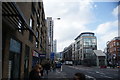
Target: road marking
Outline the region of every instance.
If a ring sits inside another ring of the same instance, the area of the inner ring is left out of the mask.
[[[105,75],[104,75],[99,75],[107,78],[113,78]]]
[[[62,67],[61,65],[61,72],[63,68]]]
[[[105,76],[103,77],[111,78],[113,77]]]
[[[56,70],[56,73],[60,73],[60,71],[58,70]]]
[[[105,73],[102,73],[97,71],[95,72],[101,75],[99,76],[108,77],[106,78],[111,78],[113,77],[106,76]]]
[[[97,71],[96,71],[96,73],[101,73]]]
[[[102,73],[98,71],[95,72],[102,75],[105,75],[105,73]]]
[[[97,80],[93,77],[88,75],[84,75],[88,78],[92,78],[93,80]]]

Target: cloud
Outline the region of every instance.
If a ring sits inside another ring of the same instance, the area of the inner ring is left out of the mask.
[[[118,20],[117,20],[113,22],[107,22],[99,25],[95,31],[95,33],[99,34],[100,35],[106,34],[107,32],[112,31],[118,27]]]
[[[118,36],[118,20],[115,20],[117,21],[103,23],[103,24],[98,25],[97,29],[94,31],[96,33],[97,39],[97,44],[98,42],[97,46],[98,44],[98,49],[104,50],[104,49],[106,46],[107,41],[109,41],[113,39],[113,38]]]
[[[109,22],[111,21],[109,21],[98,25],[96,29],[93,31],[91,31],[89,26],[86,24],[94,23],[95,19],[94,13],[93,12],[93,8],[94,8],[98,7],[91,1],[93,0],[81,0],[81,2],[67,2],[63,1],[59,2],[58,0],[47,0],[49,1],[44,0],[45,12],[46,17],[50,17],[49,16],[53,17],[54,21],[54,39],[57,39],[57,50],[58,52],[64,50],[62,49],[70,45],[79,34],[83,32],[94,32],[96,35],[98,39],[98,43],[99,49],[103,49],[107,40],[108,40],[115,36],[117,32],[118,21]],[[116,7],[113,11],[113,12],[116,16],[116,12],[117,8]],[[60,19],[62,20],[56,21],[58,20],[54,19],[58,17],[62,18]]]
[[[92,11],[93,6],[91,5],[93,5],[91,1],[90,3],[91,0],[84,0],[86,1],[78,2],[63,2],[65,1],[57,2],[58,1],[52,2],[53,1],[44,2],[45,9],[45,13],[46,17],[48,16],[52,16],[54,20],[54,39],[57,39],[58,43],[58,45],[57,43],[59,49],[58,50],[58,51],[63,50],[59,48],[61,45],[62,44],[64,45],[60,48],[68,46],[68,45],[64,43],[68,43],[66,42],[67,40],[70,44],[70,41],[74,41],[74,40],[77,36],[78,35],[83,31],[86,31],[87,29],[87,27],[85,25],[92,22],[94,19],[94,17]],[[54,18],[56,18],[59,17],[62,19],[58,21]]]
[[[63,51],[65,47],[67,47],[73,42],[75,41],[73,40],[64,40],[63,42],[59,42],[58,40],[59,45],[57,47],[58,51],[57,49],[58,52]]]
[[[100,37],[97,38],[98,45],[97,43],[98,46],[98,49],[103,50],[105,49],[106,45],[107,42],[112,40],[112,39],[118,35],[118,31],[112,31],[114,32],[109,32],[105,34]]]
[[[120,5],[118,5],[115,9],[114,7],[112,14],[116,17],[118,18],[118,15],[120,15],[120,11],[119,8],[120,10]]]

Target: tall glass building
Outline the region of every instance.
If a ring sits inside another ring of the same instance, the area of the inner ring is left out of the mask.
[[[95,33],[89,32],[83,32],[85,33],[81,33],[77,38],[75,38],[77,50],[77,53],[75,54],[79,55],[78,58],[78,62],[79,60],[80,64],[89,65],[94,65],[93,57],[92,53],[93,55],[93,50],[97,50],[97,40],[95,35],[93,34]]]

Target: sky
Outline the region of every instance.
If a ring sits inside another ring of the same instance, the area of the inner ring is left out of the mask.
[[[108,1],[108,0],[103,2],[101,1],[98,2],[90,0],[67,0],[69,1],[65,0],[43,0],[45,15],[46,19],[48,17],[52,17],[54,21],[54,39],[58,40],[57,41],[57,52],[59,52],[63,51],[64,48],[69,46],[72,43],[76,41],[74,40],[80,33],[85,32],[93,32],[97,38],[97,46],[98,50],[102,50],[103,51],[105,49],[107,41],[109,41],[115,37],[119,36],[118,35],[118,16],[120,12],[118,9],[120,6],[118,3],[118,1]],[[59,20],[57,20],[57,18],[62,18]]]

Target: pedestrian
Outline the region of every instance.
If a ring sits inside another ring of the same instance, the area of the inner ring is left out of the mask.
[[[112,66],[112,62],[110,60],[109,65],[111,69]]]
[[[86,80],[85,75],[82,73],[78,73],[80,72],[74,74],[74,80]]]
[[[41,80],[41,78],[42,74],[41,76],[42,66],[40,64],[36,64],[32,70],[29,75],[29,80]]]
[[[52,65],[52,70],[55,71],[56,69],[56,63],[55,61]]]
[[[48,61],[44,66],[44,68],[46,72],[47,76],[48,74],[49,69],[50,71],[50,63]]]

